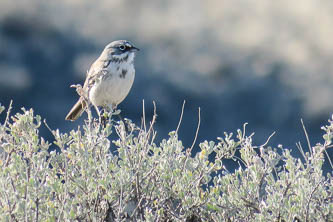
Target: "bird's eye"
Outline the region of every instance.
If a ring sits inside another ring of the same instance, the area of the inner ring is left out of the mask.
[[[124,51],[126,48],[126,46],[124,45],[120,45],[119,48],[120,50]]]

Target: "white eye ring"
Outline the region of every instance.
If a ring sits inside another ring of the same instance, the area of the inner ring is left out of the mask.
[[[124,51],[126,48],[126,46],[124,45],[120,45],[119,48],[120,50]]]

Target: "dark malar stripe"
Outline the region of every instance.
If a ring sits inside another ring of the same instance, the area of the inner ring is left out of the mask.
[[[127,54],[125,57],[120,59],[118,58],[112,58],[108,61],[115,63],[120,63],[127,62],[129,56]]]

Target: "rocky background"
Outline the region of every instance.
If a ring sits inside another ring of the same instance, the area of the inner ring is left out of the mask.
[[[119,39],[128,39],[141,49],[136,59],[136,77],[134,85],[128,97],[120,106],[123,116],[140,124],[142,112],[142,100],[145,100],[147,118],[151,117],[153,110],[152,101],[156,101],[158,117],[156,128],[158,135],[157,141],[166,137],[168,132],[177,127],[183,101],[186,100],[184,116],[179,133],[186,147],[190,146],[194,137],[198,118],[198,107],[201,107],[201,125],[197,141],[214,140],[225,131],[234,132],[246,122],[249,123],[248,132],[255,132],[258,145],[264,143],[272,132],[277,131],[269,145],[276,146],[280,143],[298,153],[295,143],[300,141],[306,149],[306,142],[300,119],[302,118],[308,131],[312,145],[322,141],[320,126],[324,125],[332,113],[333,53],[333,2],[329,0],[323,1],[305,0],[300,3],[296,1],[236,0],[187,1],[173,0],[138,1],[122,0],[115,1],[103,0],[99,1],[59,0],[55,1],[35,0],[0,0],[0,102],[6,107],[13,98],[15,113],[21,107],[34,108],[35,112],[46,119],[51,128],[68,132],[82,123],[83,118],[73,123],[64,120],[65,116],[78,97],[75,90],[68,87],[72,84],[83,83],[86,71],[107,43]],[[44,127],[41,134],[52,142],[51,134]]]

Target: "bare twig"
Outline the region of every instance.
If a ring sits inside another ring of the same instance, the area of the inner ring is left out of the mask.
[[[11,110],[12,110],[12,106],[13,100],[11,100],[8,108],[5,121],[3,125],[6,126],[8,122]]]
[[[15,152],[13,148],[8,154],[6,160],[5,164],[3,165],[6,167],[7,167],[11,159],[12,152],[13,154]]]
[[[244,137],[246,133],[246,126],[248,125],[247,121],[245,124],[244,122],[243,129],[242,137],[244,138]]]
[[[276,132],[274,131],[268,138],[265,143],[259,146],[253,146],[253,148],[264,147],[269,143],[270,139],[274,136]]]
[[[333,145],[327,145],[329,146],[326,145],[325,147],[326,149],[333,148]]]
[[[328,154],[327,149],[332,148],[333,146],[333,145],[327,145],[327,144],[326,140],[324,146],[324,151],[326,155],[332,169],[333,169],[333,164],[331,159],[329,155]]]
[[[36,215],[35,218],[36,216],[35,221],[38,222],[39,220],[39,199],[38,196],[35,202],[36,206]]]
[[[308,200],[306,210],[306,217],[305,221],[310,221],[308,220],[309,214],[309,209],[311,200],[314,193],[317,189],[321,183],[323,181],[319,181],[312,191]]]
[[[144,198],[142,197],[141,197],[137,205],[133,211],[130,217],[133,217],[137,210],[142,208],[140,206]]]
[[[142,111],[143,112],[142,115],[142,120],[141,129],[143,126],[143,128],[146,133],[146,127],[145,112],[145,103],[143,99],[142,106],[143,106]]]
[[[123,185],[121,182],[120,187],[120,192],[119,203],[118,218],[120,218],[120,215],[122,211],[122,206],[123,208],[122,204],[123,205],[122,201],[123,199]]]
[[[258,190],[258,199],[261,200],[263,195],[265,194],[265,191],[263,187],[264,183],[264,180],[267,175],[267,173],[264,173],[261,178],[258,186],[259,187]]]
[[[43,120],[43,121],[48,130],[52,133],[53,136],[55,136],[54,132],[53,131],[49,126],[46,121],[46,119]]]
[[[326,155],[332,169],[333,171],[333,164],[329,155],[328,154],[326,149],[324,149],[324,151]]]
[[[301,123],[303,128],[304,133],[306,137],[307,142],[310,154],[312,155],[310,156],[313,156],[312,149],[308,135],[308,134],[305,127],[303,120],[304,119],[301,119]]]
[[[239,157],[235,156],[232,157],[240,161],[239,163],[238,161],[239,166],[242,167],[240,163],[240,162],[244,164],[244,166],[247,166],[246,162]]]
[[[201,115],[200,108],[199,106],[198,113],[198,123],[195,135],[195,137],[191,146],[190,151],[191,153],[192,151],[192,150],[196,142],[199,131],[201,120]]]
[[[198,123],[196,132],[194,140],[191,147],[189,147],[191,148],[186,150],[186,155],[182,170],[184,171],[186,164],[190,155],[191,155],[193,147],[194,147],[198,134],[200,126],[201,119],[200,114],[200,108],[199,106],[198,113]]]
[[[287,181],[287,185],[286,188],[283,193],[283,197],[280,202],[279,205],[279,212],[277,217],[277,221],[280,221],[281,217],[281,208],[282,210],[281,206],[283,205],[288,192],[291,186],[291,183]]]
[[[299,152],[300,152],[307,163],[308,165],[308,160],[304,152],[300,142],[299,142],[297,143],[296,144],[297,149],[298,147]]]
[[[153,127],[156,121],[157,116],[156,111],[156,105],[155,101],[153,101],[153,105],[154,109],[152,121],[150,123],[150,127],[149,127],[147,135],[150,136],[151,132],[153,131]]]
[[[178,131],[182,121],[184,110],[185,105],[186,101],[184,99],[183,103],[180,117],[176,130],[176,134],[178,134]]]
[[[245,202],[245,206],[249,207],[253,209],[255,209],[253,210],[257,213],[260,213],[261,212],[259,208],[257,207],[255,203],[252,202],[245,199],[246,198],[241,197],[241,199]]]

